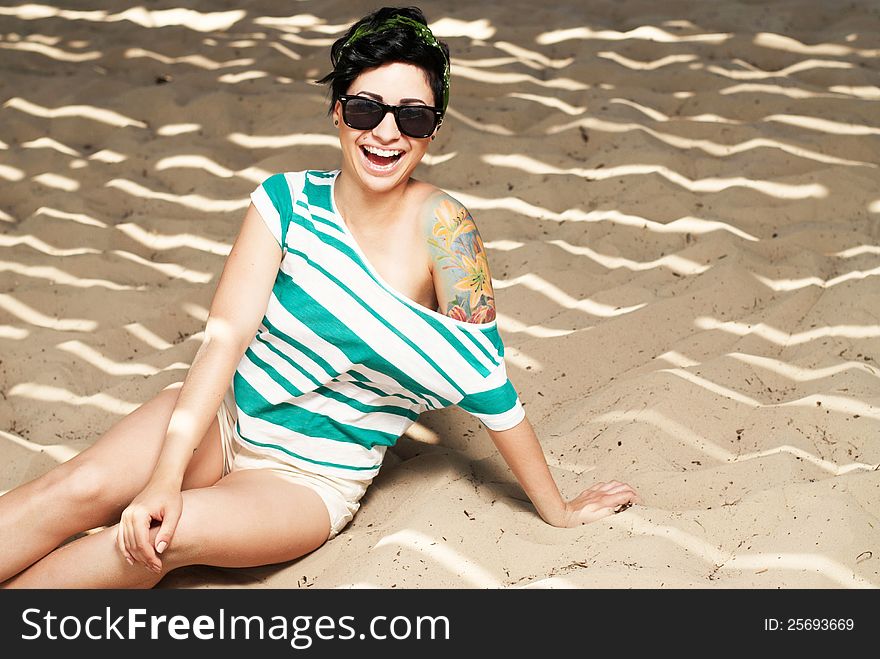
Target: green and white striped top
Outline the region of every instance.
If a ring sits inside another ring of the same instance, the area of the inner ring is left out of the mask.
[[[359,480],[370,480],[377,474],[385,452],[424,411],[457,405],[481,420],[489,429],[509,429],[521,421],[525,413],[503,365],[504,350],[495,321],[482,324],[463,322],[425,308],[393,289],[370,265],[334,205],[333,190],[338,171],[281,172],[266,179],[251,194],[251,200],[280,245],[283,256],[262,323],[238,365],[233,380],[238,417],[234,438],[254,450],[310,471]]]

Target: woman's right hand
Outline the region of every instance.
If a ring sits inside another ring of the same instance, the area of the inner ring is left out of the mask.
[[[170,543],[182,511],[182,496],[179,487],[159,485],[150,483],[129,505],[123,512],[119,523],[116,543],[120,552],[130,565],[140,563],[157,573],[161,571],[162,565],[159,556]],[[161,524],[160,529],[155,538],[155,547],[150,538],[150,531],[155,521]]]

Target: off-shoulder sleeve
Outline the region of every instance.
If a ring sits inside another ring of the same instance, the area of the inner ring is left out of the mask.
[[[495,365],[486,376],[470,385],[464,396],[458,403],[459,407],[476,417],[491,430],[500,431],[509,429],[520,423],[526,415],[517,393],[507,374],[504,359],[504,347],[496,325],[492,324],[488,327],[479,329],[491,345],[490,356]]]

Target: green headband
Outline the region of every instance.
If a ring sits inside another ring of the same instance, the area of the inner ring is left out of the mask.
[[[443,57],[445,65],[443,76],[443,108],[444,114],[448,105],[450,78],[450,68],[448,59],[441,46],[427,25],[403,15],[397,15],[384,21],[377,26],[372,27],[368,24],[364,24],[358,27],[351,36],[340,49],[340,55],[348,47],[366,35],[383,32],[391,28],[405,26],[414,30],[418,36],[425,44],[437,48]]]

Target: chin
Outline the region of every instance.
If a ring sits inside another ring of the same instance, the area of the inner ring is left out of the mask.
[[[409,177],[390,177],[378,178],[362,175],[361,178],[365,188],[371,192],[378,193],[383,193],[388,192],[406,183]]]

